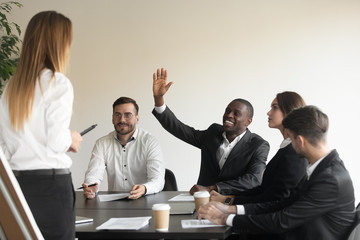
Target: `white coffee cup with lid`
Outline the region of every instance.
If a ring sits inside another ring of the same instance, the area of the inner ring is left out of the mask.
[[[207,191],[199,191],[194,193],[195,205],[196,210],[197,212],[200,206],[205,204],[209,202],[210,200],[210,193]]]
[[[159,204],[155,204],[152,206],[153,216],[154,217],[155,227],[156,231],[168,231],[169,225],[170,212],[170,208],[171,208],[169,204],[161,203]]]

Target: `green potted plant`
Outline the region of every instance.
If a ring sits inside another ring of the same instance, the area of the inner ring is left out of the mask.
[[[19,43],[21,42],[20,38],[21,31],[19,25],[13,22],[9,22],[7,17],[11,12],[13,6],[22,7],[22,4],[12,1],[8,1],[10,2],[0,3],[0,36],[1,40],[0,53],[0,95],[2,94],[3,88],[6,83],[15,72],[18,60],[20,53]]]

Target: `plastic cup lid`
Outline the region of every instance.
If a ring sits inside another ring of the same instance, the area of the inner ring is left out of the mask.
[[[195,192],[194,195],[195,198],[203,198],[210,197],[210,193],[207,191],[197,191],[199,192]]]
[[[171,208],[169,204],[162,203],[160,204],[153,204],[152,209],[153,210],[170,210],[170,208]]]

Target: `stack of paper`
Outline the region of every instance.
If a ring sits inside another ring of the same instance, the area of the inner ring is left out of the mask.
[[[217,225],[208,220],[204,219],[200,220],[190,219],[188,220],[182,220],[181,222],[182,228],[200,228],[217,227],[221,227],[225,225]]]
[[[106,194],[98,195],[100,201],[111,201],[127,198],[129,195],[129,193],[121,193],[117,194]]]
[[[151,216],[148,216],[144,217],[139,217],[119,218],[111,218],[107,221],[101,225],[96,228],[96,230],[137,230],[147,225],[148,225],[149,221],[151,218]]]
[[[92,222],[93,220],[93,218],[84,217],[80,216],[76,216],[75,221],[76,224],[85,223]]]
[[[191,194],[187,193],[182,193],[168,200],[169,201],[194,201],[194,198]]]

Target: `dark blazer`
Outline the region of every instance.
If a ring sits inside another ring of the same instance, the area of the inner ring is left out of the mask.
[[[346,237],[349,230],[355,217],[354,198],[354,191],[352,182],[348,172],[335,149],[329,155],[325,157],[315,169],[309,180],[306,180],[299,194],[292,197],[286,200],[276,202],[256,204],[244,204],[246,215],[236,215],[233,221],[233,229],[237,232],[260,233],[278,233],[285,232],[286,238],[290,240],[296,239],[301,240],[342,240]]]
[[[288,198],[293,193],[294,193],[299,184],[306,176],[306,167],[309,163],[305,158],[301,158],[295,151],[290,142],[290,144],[283,148],[279,149],[275,155],[268,163],[265,169],[263,176],[261,185],[252,189],[236,193],[235,192],[236,197],[233,204],[256,203],[266,202]]]
[[[222,126],[218,124],[212,124],[207,130],[197,130],[180,122],[167,106],[166,110],[160,114],[153,110],[154,115],[166,130],[176,137],[192,145],[201,149],[201,164],[199,177],[197,182],[199,185],[208,186],[217,184],[223,194],[231,194],[234,189],[241,191],[255,187],[261,183],[262,174],[266,165],[266,161],[269,150],[269,143],[256,134],[252,133],[248,130],[242,138],[234,147],[228,157],[222,169],[220,169],[216,154],[218,147],[222,144],[223,140],[222,134],[224,131]]]

